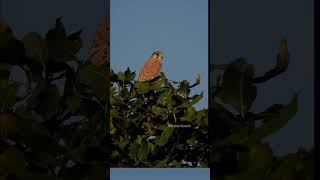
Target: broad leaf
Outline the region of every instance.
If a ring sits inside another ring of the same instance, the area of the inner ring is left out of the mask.
[[[282,40],[278,49],[277,56],[277,61],[276,65],[272,69],[268,71],[262,76],[254,78],[253,81],[255,83],[262,83],[267,81],[277,76],[286,71],[287,68],[289,63],[289,53],[286,39],[282,39]]]
[[[23,41],[26,52],[26,56],[37,61],[41,63],[44,63],[48,61],[48,50],[46,42],[47,41],[43,38],[42,38],[40,34],[36,33],[29,33],[25,35],[22,40]]]
[[[161,146],[162,146],[166,145],[168,141],[174,130],[173,128],[168,126],[162,133],[161,136],[156,139],[156,145]]]
[[[90,64],[86,64],[88,65],[85,65],[80,68],[79,77],[78,77],[80,82],[86,85],[93,91],[95,96],[104,102],[108,97],[108,71],[106,68],[102,67],[95,67],[97,66]]]
[[[239,58],[234,61],[230,64],[229,64],[224,73],[223,76],[222,88],[220,92],[217,96],[226,104],[230,105],[234,108],[243,116],[249,110],[257,95],[257,88],[253,85],[251,81],[254,74],[254,69],[251,64],[247,64],[243,58]]]
[[[257,128],[249,135],[248,134],[248,129],[244,128],[239,131],[240,132],[234,133],[227,138],[223,140],[224,145],[225,144],[240,144],[244,143],[248,144],[253,143],[260,140],[277,131],[285,125],[288,121],[294,117],[298,110],[298,95],[296,94],[288,105],[284,106],[279,112],[271,115],[266,115],[264,124]]]

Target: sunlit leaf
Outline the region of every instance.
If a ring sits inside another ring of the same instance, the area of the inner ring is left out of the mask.
[[[143,83],[139,82],[136,82],[135,87],[142,93],[146,93],[150,91],[150,86],[149,82],[141,82]]]
[[[156,140],[156,145],[161,146],[165,146],[163,145],[167,144],[168,141],[174,130],[173,128],[168,126],[162,133],[160,137],[157,139]]]
[[[137,155],[138,160],[141,161],[145,160],[147,157],[149,153],[149,149],[148,144],[149,143],[145,142],[140,146],[139,151]]]
[[[203,91],[199,94],[201,95],[194,95],[191,99],[191,100],[190,104],[193,105],[199,102],[203,97]]]
[[[189,86],[189,82],[185,80],[180,83],[178,91],[182,96],[187,97],[189,95],[190,91]]]

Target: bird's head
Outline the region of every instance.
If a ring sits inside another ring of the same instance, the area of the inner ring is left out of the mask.
[[[163,61],[164,55],[162,51],[156,51],[152,53],[152,58],[159,60],[161,63]]]

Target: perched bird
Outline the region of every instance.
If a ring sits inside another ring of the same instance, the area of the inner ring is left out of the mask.
[[[152,54],[145,64],[144,65],[139,74],[138,82],[142,82],[152,80],[160,76],[162,65],[162,63],[164,56],[163,52],[159,51],[156,51],[152,53]]]
[[[109,16],[106,16],[103,23],[99,25],[99,26],[95,34],[95,37],[92,45],[90,50],[89,59],[91,62],[93,64],[99,67],[110,64],[109,63],[110,55],[109,51],[110,47],[110,32],[109,34],[110,29],[109,26],[110,28]]]

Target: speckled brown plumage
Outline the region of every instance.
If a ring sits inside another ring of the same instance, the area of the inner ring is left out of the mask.
[[[150,57],[144,65],[139,74],[139,76],[138,81],[141,82],[148,81],[153,79],[159,76],[161,71],[162,66],[162,62],[164,57],[163,53],[160,51],[155,51]]]
[[[109,50],[110,48],[110,27],[109,18],[108,16],[104,18],[104,22],[101,24],[99,26],[95,34],[95,36],[89,55],[89,59],[91,62],[93,64],[100,67],[100,66],[107,65],[109,64],[110,56]]]

